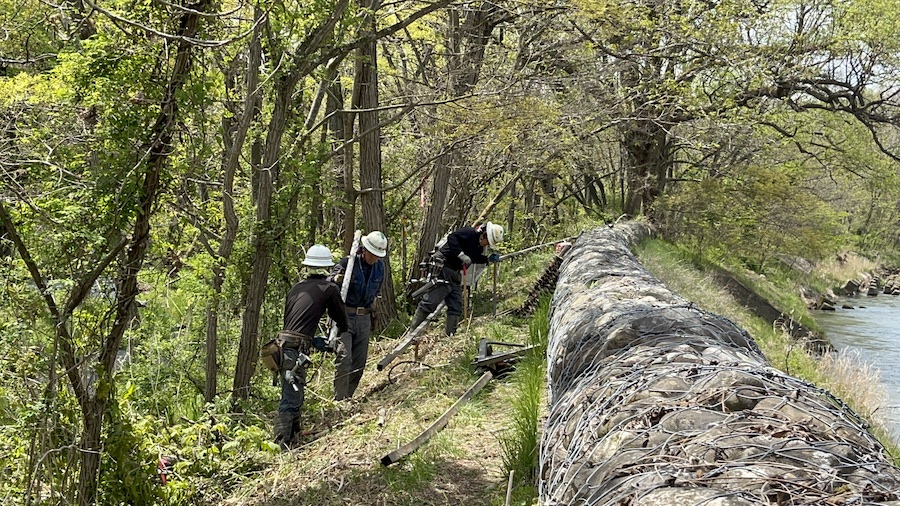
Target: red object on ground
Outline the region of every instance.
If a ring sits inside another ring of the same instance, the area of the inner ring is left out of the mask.
[[[159,459],[158,466],[158,472],[162,485],[166,486],[167,480],[168,469],[167,467],[169,463],[167,459],[163,457]]]

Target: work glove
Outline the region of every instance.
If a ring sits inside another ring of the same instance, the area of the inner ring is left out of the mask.
[[[333,344],[328,337],[321,335],[312,337],[312,348],[318,351],[323,352],[333,352],[334,350]]]
[[[334,267],[331,273],[327,276],[327,280],[339,286],[342,284],[344,277],[345,273],[345,269],[339,264]]]
[[[471,265],[472,261],[472,259],[467,255],[463,252],[458,253],[458,257],[462,262],[465,266]]]
[[[488,257],[488,263],[495,263],[500,261],[500,255],[497,253],[491,253]]]

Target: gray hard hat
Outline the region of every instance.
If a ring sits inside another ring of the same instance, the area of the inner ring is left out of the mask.
[[[330,249],[325,246],[320,244],[317,244],[312,246],[307,250],[305,258],[301,263],[304,265],[314,267],[330,267],[334,265],[334,263]]]
[[[361,238],[362,245],[366,248],[365,249],[378,257],[384,257],[386,254],[387,240],[384,234],[379,231],[373,231]]]

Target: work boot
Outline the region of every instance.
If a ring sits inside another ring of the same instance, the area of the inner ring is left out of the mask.
[[[457,330],[458,324],[460,320],[460,315],[447,315],[445,323],[445,333],[447,336],[451,336],[455,334]]]
[[[284,412],[279,412],[276,416],[274,423],[274,442],[279,445],[282,452],[288,451],[293,443],[294,417],[292,414]],[[299,424],[299,415],[297,418]]]
[[[409,327],[410,332],[414,331],[424,320],[428,317],[429,313],[422,309],[418,308],[417,309],[413,317]]]
[[[294,448],[298,446],[302,435],[301,424],[301,417],[299,414],[292,417],[291,428],[291,438],[289,441],[289,447]]]

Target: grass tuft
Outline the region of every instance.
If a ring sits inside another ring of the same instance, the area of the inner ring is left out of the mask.
[[[877,269],[877,264],[873,261],[858,255],[851,252],[822,262],[816,265],[814,272],[815,276],[826,280],[830,286],[828,288],[838,288],[851,279],[855,279],[860,280]]]
[[[545,382],[545,353],[549,329],[549,296],[544,296],[536,309],[529,326],[529,344],[538,346],[534,352],[519,362],[511,378],[511,382],[516,393],[513,397],[511,426],[501,437],[502,460],[507,476],[512,473],[516,485],[514,495],[517,501],[527,501],[534,498],[537,471],[539,462],[539,427],[544,404]]]

